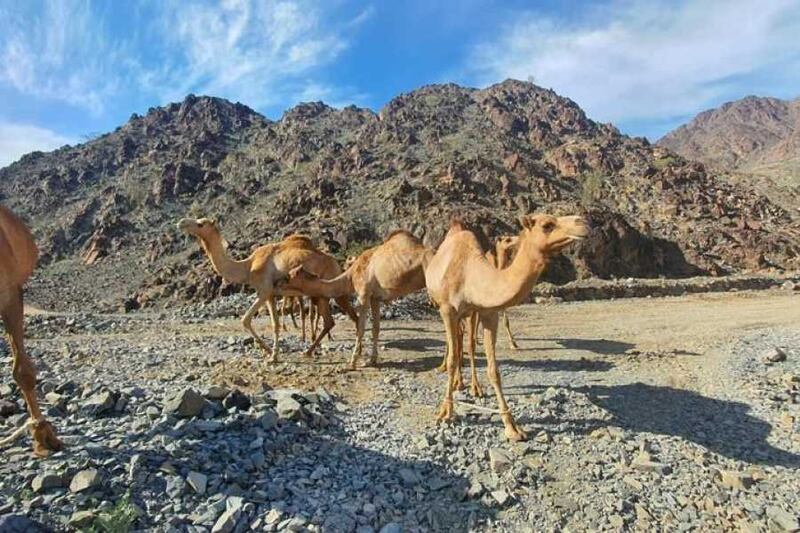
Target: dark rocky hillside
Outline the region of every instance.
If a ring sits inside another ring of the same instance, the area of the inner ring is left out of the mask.
[[[674,151],[687,158],[700,161],[717,170],[732,173],[733,178],[753,186],[790,210],[796,209],[800,200],[800,98],[789,100],[765,97],[749,96],[699,114],[688,123],[672,131],[658,141],[659,145]]]
[[[669,277],[797,267],[800,235],[794,216],[748,188],[712,174],[700,163],[687,161],[667,149],[619,133],[614,126],[592,122],[574,102],[527,82],[507,81],[480,91],[453,85],[428,86],[394,99],[378,113],[353,107],[336,110],[320,102],[297,105],[274,123],[243,105],[216,98],[188,96],[184,101],[133,116],[125,125],[86,144],[28,156],[0,171],[0,201],[23,215],[33,227],[43,252],[43,265],[33,285],[33,301],[58,308],[90,305],[117,308],[127,299],[129,306],[208,298],[232,290],[213,275],[195,243],[185,239],[173,226],[177,218],[188,214],[218,217],[234,254],[245,255],[255,245],[298,231],[312,235],[321,246],[342,257],[377,241],[392,228],[405,227],[435,245],[445,232],[450,216],[461,216],[489,237],[517,231],[516,216],[533,211],[588,213],[597,232],[549,270],[550,281],[562,282],[581,277]]]

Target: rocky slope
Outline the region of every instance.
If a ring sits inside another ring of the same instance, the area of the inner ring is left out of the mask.
[[[794,199],[800,198],[800,122],[800,98],[792,100],[749,96],[740,100],[729,102],[717,108],[700,113],[693,120],[671,132],[658,141],[658,145],[668,148],[687,158],[699,161],[721,170],[732,171],[770,179],[763,186],[787,190],[774,192],[794,192]]]
[[[624,136],[614,126],[592,122],[574,102],[534,85],[511,80],[480,90],[450,85],[427,86],[394,99],[378,113],[353,107],[337,110],[318,102],[298,105],[273,122],[244,106],[216,98],[188,96],[183,102],[149,110],[145,116],[133,115],[125,126],[85,144],[27,156],[0,171],[0,201],[22,214],[32,225],[40,243],[45,266],[34,283],[33,300],[52,307],[79,307],[90,301],[101,307],[192,299],[207,299],[232,289],[212,275],[196,244],[183,239],[174,228],[175,219],[186,214],[218,216],[234,254],[246,254],[254,245],[298,230],[309,234],[330,251],[343,257],[379,240],[389,230],[403,226],[436,245],[452,215],[461,216],[489,237],[517,230],[516,217],[527,211],[587,212],[597,230],[593,237],[550,268],[549,279],[558,283],[590,275],[602,277],[719,274],[745,270],[796,267],[800,245],[797,220],[770,200],[646,140]]]

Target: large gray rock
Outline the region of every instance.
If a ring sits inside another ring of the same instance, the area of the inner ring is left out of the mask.
[[[499,448],[489,448],[489,460],[492,471],[499,475],[507,471],[512,467],[514,460],[511,454],[506,450]]]
[[[31,481],[31,488],[35,493],[49,489],[63,486],[64,481],[62,476],[56,473],[46,472],[38,475]]]
[[[187,388],[175,394],[166,400],[163,409],[164,413],[187,418],[199,415],[202,411],[205,405],[205,400],[202,395],[192,388]]]
[[[776,526],[782,531],[793,532],[800,530],[800,523],[796,515],[780,508],[776,506],[768,506],[766,509],[766,515],[772,522]]]
[[[72,479],[69,488],[71,492],[78,493],[100,485],[102,481],[102,477],[100,473],[97,469],[91,468],[78,472]]]
[[[201,495],[205,494],[207,486],[207,481],[208,479],[206,475],[195,471],[191,471],[187,476],[186,480],[189,485],[197,494]]]
[[[278,399],[276,409],[278,416],[282,419],[300,421],[298,420],[303,420],[307,417],[307,413],[300,402],[290,396],[283,396]]]
[[[116,404],[119,395],[109,390],[105,389],[94,394],[83,402],[83,409],[87,412],[94,415],[101,415],[112,411]]]

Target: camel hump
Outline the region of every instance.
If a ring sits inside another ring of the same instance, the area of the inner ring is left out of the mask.
[[[314,245],[312,239],[306,235],[298,234],[292,234],[285,238],[281,243],[285,245],[297,248],[301,248],[314,249]]]
[[[410,232],[406,230],[402,229],[396,229],[387,234],[383,242],[385,243],[394,238],[398,236],[402,236],[410,239],[416,242],[420,242],[420,240]]]

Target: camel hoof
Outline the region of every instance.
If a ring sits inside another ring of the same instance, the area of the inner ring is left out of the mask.
[[[444,362],[436,368],[437,372],[441,373],[445,373],[447,370],[447,366]]]
[[[365,366],[367,366],[374,367],[378,365],[378,359],[377,355],[374,355],[368,359],[365,364]]]
[[[62,450],[63,445],[56,435],[53,426],[45,420],[40,420],[33,429],[33,454],[38,457],[45,458],[49,456],[52,452]]]
[[[470,391],[471,395],[475,398],[483,398],[484,396],[484,392],[481,386],[474,382],[471,386]]]
[[[455,420],[455,415],[452,400],[445,400],[441,405],[439,410],[437,414],[437,422],[449,422]]]
[[[509,414],[502,417],[504,422],[505,430],[504,429],[505,436],[508,440],[514,442],[518,442],[527,440],[527,436],[525,432],[519,428],[513,419],[510,414]]]

